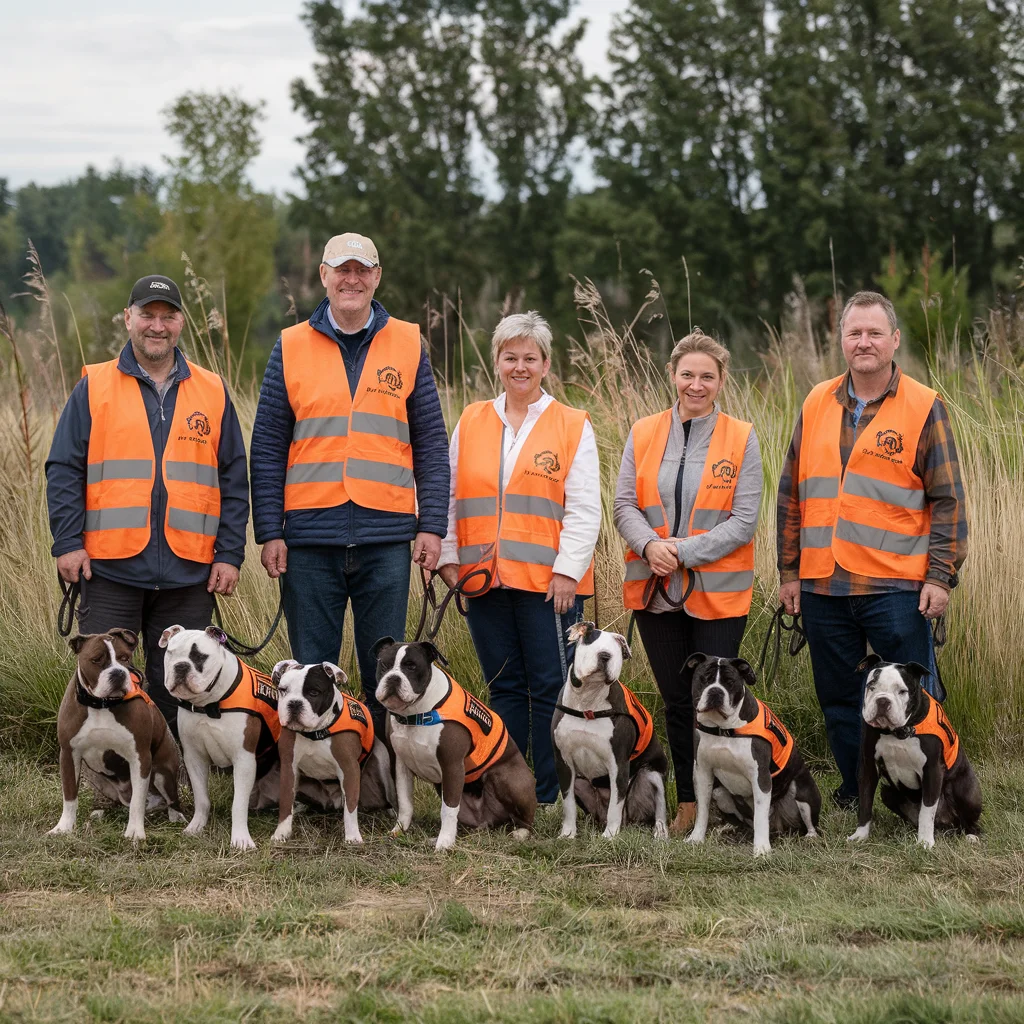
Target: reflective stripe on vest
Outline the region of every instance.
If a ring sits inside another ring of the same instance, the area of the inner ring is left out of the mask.
[[[887,395],[867,428],[857,437],[844,473],[839,445],[844,407],[836,398],[837,388],[843,387],[845,375],[816,385],[803,404],[802,439],[797,470],[801,520],[800,578],[825,578],[833,574],[836,563],[852,573],[872,578],[924,580],[927,572],[931,517],[922,481],[914,469],[919,439],[938,393],[902,374],[895,395]]]
[[[554,401],[545,408],[524,441],[504,494],[500,492],[504,475],[503,444],[505,426],[490,400],[469,405],[460,419],[458,463],[455,472],[455,509],[460,579],[483,567],[492,572],[492,585],[499,582],[511,588],[540,593],[547,592],[558,551],[565,506],[564,484],[580,442],[587,414]],[[579,595],[594,593],[593,561],[578,586]]]
[[[155,452],[140,381],[118,369],[117,360],[86,366],[91,423],[87,461],[84,545],[91,557],[105,559],[127,558],[140,553],[149,542],[152,493],[155,480]],[[182,559],[212,564],[221,508],[218,466],[219,446],[226,395],[221,377],[188,361],[190,376],[179,382],[160,471],[167,496],[164,535],[172,551]]]
[[[688,537],[705,533],[729,518],[737,483],[752,425],[719,412],[712,435],[689,525]],[[694,568],[695,586],[683,606],[692,617],[703,619],[714,619],[747,615],[752,601],[754,573],[754,545],[752,540],[716,561]],[[633,427],[637,503],[659,538],[667,538],[670,530],[658,488],[658,474],[668,442],[673,409],[639,420]],[[624,607],[635,610],[643,608],[647,581],[654,575],[647,563],[631,549],[627,549],[623,595]]]
[[[391,317],[370,343],[353,400],[340,345],[304,322],[282,331],[282,358],[286,388],[295,419],[285,479],[285,511],[333,507],[351,500],[364,507],[413,514],[416,508],[413,459],[406,403],[413,391],[422,353],[418,326]]]

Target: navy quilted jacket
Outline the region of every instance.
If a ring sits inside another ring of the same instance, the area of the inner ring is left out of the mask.
[[[286,391],[280,337],[272,352],[263,378],[250,448],[250,468],[255,539],[260,544],[283,537],[289,546],[350,545],[413,540],[418,531],[446,536],[450,478],[447,433],[428,355],[424,351],[419,364],[415,387],[407,403],[419,516],[366,508],[351,501],[329,508],[284,512],[284,488],[288,455],[295,419]],[[386,324],[390,314],[374,299],[372,323],[352,353],[334,330],[327,316],[328,302],[325,298],[310,317],[309,325],[340,345],[352,394],[355,390],[373,337]]]

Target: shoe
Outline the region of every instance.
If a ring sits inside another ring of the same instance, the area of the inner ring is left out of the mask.
[[[696,816],[696,802],[680,802],[677,807],[677,811],[675,817],[668,827],[669,834],[680,835],[688,833],[692,829]]]
[[[859,797],[856,795],[843,794],[840,787],[833,791],[831,798],[833,803],[842,810],[852,810],[857,809],[859,802]]]

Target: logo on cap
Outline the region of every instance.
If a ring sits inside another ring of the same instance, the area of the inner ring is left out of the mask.
[[[360,241],[355,239],[350,239],[346,244],[351,248],[356,248],[361,250],[365,248]]]
[[[402,389],[403,384],[401,372],[396,368],[392,366],[387,366],[377,370],[378,383],[386,387],[392,391],[398,391]]]
[[[169,285],[160,281],[154,280],[149,282],[149,287],[152,288],[159,289],[167,291],[171,290]]]
[[[549,450],[545,450],[535,454],[533,461],[536,467],[541,469],[549,475],[560,470],[560,463],[557,454]]]

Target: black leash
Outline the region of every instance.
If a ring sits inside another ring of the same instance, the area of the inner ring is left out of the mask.
[[[795,657],[807,643],[807,638],[801,623],[799,614],[793,615],[791,624],[786,622],[786,614],[784,606],[780,605],[772,617],[761,650],[758,667],[758,679],[766,686],[775,681],[781,660],[783,632],[790,632],[789,654]]]
[[[256,645],[249,645],[228,633],[224,630],[219,605],[214,595],[214,617],[217,625],[224,637],[223,643],[231,652],[242,658],[249,658],[263,650],[271,641],[278,627],[283,616],[283,580],[278,576],[279,598],[276,614],[268,632],[260,643]]]
[[[947,697],[947,692],[942,679],[938,661],[938,653],[945,646],[947,639],[947,628],[945,613],[932,621],[935,670],[935,690],[934,699],[940,704],[944,703]]]
[[[433,581],[440,574],[420,568],[421,580],[423,594],[420,615],[417,627],[411,642],[417,642],[422,640],[433,641],[439,633],[446,612],[453,599],[460,614],[465,617],[467,612],[464,600],[485,593],[490,587],[493,576],[488,568],[478,568],[469,573],[452,588],[448,592],[439,603]],[[483,576],[483,583],[479,586],[467,587],[467,583],[477,576]]]
[[[673,611],[681,609],[693,591],[696,581],[696,574],[691,567],[681,567],[688,581],[678,602],[669,597],[667,590],[667,583],[670,577],[660,576],[651,576],[645,586],[643,598],[644,609],[649,607],[656,595],[660,595]],[[635,623],[635,610],[631,614],[627,632],[627,645],[632,646]]]
[[[57,631],[61,637],[66,638],[70,636],[78,611],[77,607],[80,599],[81,589],[80,579],[70,584],[65,582],[58,572],[58,581],[63,595],[57,615]]]

